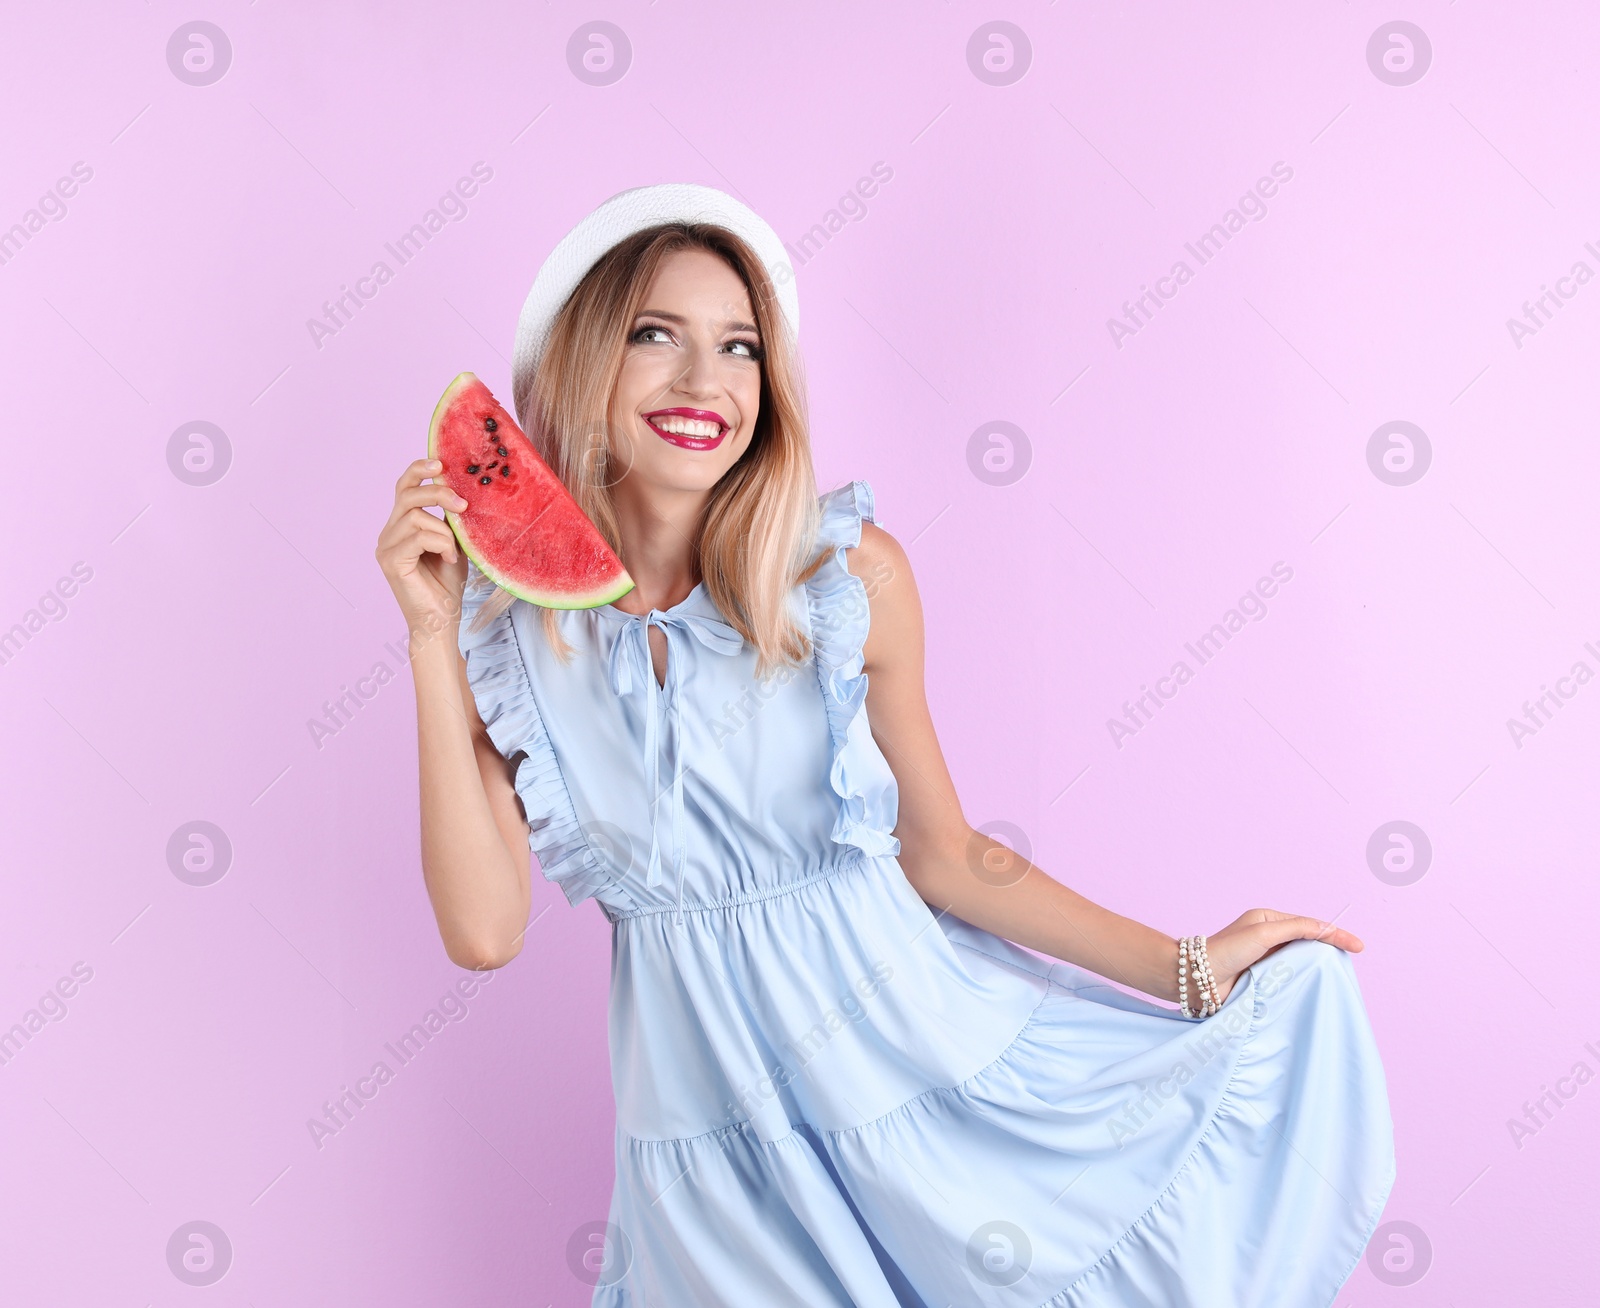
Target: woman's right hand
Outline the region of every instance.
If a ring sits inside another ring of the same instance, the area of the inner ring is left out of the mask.
[[[443,468],[437,461],[419,459],[410,464],[397,482],[393,511],[381,531],[375,555],[413,633],[422,627],[432,632],[459,621],[467,566],[449,524],[425,510],[430,505],[460,513],[468,503],[442,481],[424,485],[424,479],[438,474]]]

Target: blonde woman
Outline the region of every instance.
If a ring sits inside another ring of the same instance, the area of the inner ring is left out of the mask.
[[[1177,938],[1091,902],[967,824],[923,697],[923,612],[904,548],[875,522],[874,491],[862,480],[817,496],[796,349],[798,294],[780,241],[745,205],[705,186],[668,185],[623,192],[580,222],[544,264],[520,321],[512,387],[520,424],[622,559],[637,587],[616,602],[587,610],[538,609],[485,582],[432,509],[466,507],[425,461],[406,469],[376,553],[412,631],[418,709],[423,871],[447,955],[463,968],[501,968],[520,952],[531,903],[529,850],[574,906],[592,897],[613,926],[610,1042],[616,1103],[615,1186],[591,1302],[611,1308],[1161,1305],[1329,1306],[1360,1255],[1391,1190],[1395,1161],[1384,1077],[1350,959],[1356,937],[1316,919],[1256,908],[1209,936]]]

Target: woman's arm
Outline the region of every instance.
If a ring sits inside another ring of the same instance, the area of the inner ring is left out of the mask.
[[[394,510],[381,535],[376,555],[408,621],[411,666],[417,703],[422,868],[447,955],[460,966],[477,970],[501,967],[520,952],[531,901],[529,829],[513,784],[513,769],[493,745],[480,718],[457,643],[466,566],[449,527],[423,506],[465,504],[446,485],[422,485],[429,468],[421,459],[410,466],[397,484]]]
[[[1095,904],[996,841],[977,833],[966,821],[939,746],[924,690],[924,627],[920,600],[907,556],[897,540],[875,524],[864,523],[860,545],[846,552],[849,570],[862,579],[869,596],[870,628],[864,651],[864,670],[868,673],[867,711],[873,734],[895,774],[899,792],[899,862],[909,882],[929,905],[1031,949],[1065,960],[1172,1003],[1178,1003],[1176,972],[1178,949],[1176,938]],[[1353,934],[1315,919],[1257,909],[1208,938],[1207,949],[1220,1000],[1226,998],[1239,974],[1270,950],[1298,937],[1321,938],[1341,948],[1359,950],[1363,945]]]
[[[520,952],[531,905],[529,828],[513,785],[514,767],[495,749],[480,718],[457,644],[457,628],[453,625],[438,635],[411,636],[412,668],[417,701],[422,862],[424,877],[448,956],[460,966],[479,970],[502,967]]]

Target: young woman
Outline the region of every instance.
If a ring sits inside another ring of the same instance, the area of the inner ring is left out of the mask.
[[[499,968],[517,956],[530,910],[529,847],[573,905],[594,897],[613,926],[610,1044],[617,1113],[615,1187],[593,1304],[684,1308],[1146,1305],[1327,1307],[1359,1257],[1390,1192],[1395,1166],[1384,1077],[1348,953],[1363,946],[1349,931],[1303,916],[1255,908],[1207,938],[1180,940],[1089,901],[967,824],[923,697],[923,618],[907,553],[874,519],[874,492],[861,480],[817,497],[795,350],[798,304],[781,242],[747,207],[711,188],[672,185],[623,192],[578,225],[542,268],[520,323],[513,391],[522,426],[623,560],[637,587],[618,602],[583,611],[540,610],[486,583],[430,508],[465,507],[421,460],[403,474],[376,553],[414,635],[424,876],[448,956],[464,968]]]

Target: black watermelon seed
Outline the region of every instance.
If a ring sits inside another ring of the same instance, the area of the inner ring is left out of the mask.
[[[484,476],[480,478],[480,484],[487,485],[492,482],[492,478],[488,476]]]
[[[511,470],[509,464],[502,466],[501,471],[501,476],[510,476]]]
[[[486,430],[492,433],[497,430],[498,424],[495,418],[491,417],[486,418],[485,422]]]
[[[474,474],[478,473],[480,469],[480,465],[468,465],[466,471],[470,474]]]
[[[508,456],[508,450],[503,446],[499,446],[496,451],[498,455],[504,457]]]
[[[499,460],[496,460],[487,465],[489,470],[491,470],[499,465]]]

